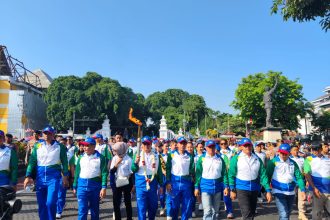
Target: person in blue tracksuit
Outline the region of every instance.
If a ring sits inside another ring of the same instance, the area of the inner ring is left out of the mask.
[[[166,167],[166,182],[167,180],[166,188],[171,196],[171,212],[167,219],[177,220],[179,212],[180,205],[182,204],[181,217],[182,220],[186,220],[192,217],[191,201],[192,199],[192,180],[195,174],[194,159],[193,155],[189,154],[186,150],[187,140],[183,137],[179,137],[177,141],[177,145],[178,149],[168,155]]]
[[[56,217],[56,204],[60,185],[61,175],[63,175],[62,179],[64,187],[69,187],[68,176],[68,163],[66,151],[66,147],[54,140],[55,130],[50,126],[45,127],[43,130],[44,142],[40,142],[36,143],[33,149],[30,159],[28,167],[26,173],[26,177],[24,183],[24,188],[28,185],[33,184],[33,177],[37,178],[36,179],[36,192],[38,204],[39,218],[42,220],[54,220]]]
[[[329,213],[330,211],[330,159],[324,155],[322,155],[322,145],[312,145],[312,154],[305,159],[304,164],[304,168],[303,168],[305,175],[306,179],[308,182],[310,191],[312,191],[314,196],[313,197],[312,220],[322,220],[322,212]]]
[[[227,139],[221,139],[220,142],[220,154],[226,156],[228,159],[229,162],[231,158],[232,158],[234,154],[232,150],[229,148]],[[234,218],[233,211],[232,201],[229,194],[227,196],[223,195],[223,200],[225,204],[226,207],[227,219],[232,219]],[[227,168],[228,169],[229,167],[229,163]]]
[[[63,210],[66,202],[66,197],[67,189],[69,188],[63,187],[62,180],[62,178],[61,178],[59,191],[58,194],[57,209],[56,213],[56,217],[57,219],[61,219]],[[69,150],[73,148],[72,145],[69,149],[68,144],[67,149],[68,167],[70,176],[73,178],[74,174],[75,158],[74,153],[76,152],[73,150]]]
[[[1,129],[0,131],[0,186],[7,185],[11,185],[16,190],[18,166],[18,162],[17,155],[16,151],[14,149],[10,148],[4,144],[5,139],[5,135],[3,131]]]
[[[160,211],[160,216],[163,216],[165,213],[165,207],[166,209],[166,216],[170,216],[170,209],[171,211],[170,204],[170,196],[166,191],[166,164],[169,151],[169,146],[170,140],[166,139],[165,138],[162,148],[162,153],[161,155],[165,165],[165,167],[162,166],[163,178],[163,185],[159,186],[162,187],[162,194],[159,195],[160,205],[161,210]]]
[[[168,197],[166,192],[166,188],[165,184],[158,186],[162,188],[162,194],[159,195],[160,205],[161,210],[160,211],[160,216],[163,216],[165,213],[165,208],[166,206],[167,210],[170,210],[168,203],[169,204],[167,197]],[[163,161],[165,166],[162,166],[162,170],[164,177],[163,179],[163,183],[167,182],[166,181],[166,165],[168,154],[168,140],[165,139],[162,146],[162,150],[161,157]]]
[[[257,200],[258,194],[261,188],[260,184],[263,185],[267,193],[266,194],[267,201],[270,202],[272,198],[270,192],[269,180],[266,173],[266,170],[260,158],[256,155],[252,153],[252,149],[253,145],[249,138],[242,138],[238,144],[242,147],[242,151],[236,155],[232,157],[229,168],[228,177],[231,192],[230,193],[231,199],[235,200],[237,195],[239,205],[241,210],[243,220],[248,219],[254,219],[257,204]]]
[[[107,162],[105,157],[95,150],[96,143],[93,138],[86,138],[84,142],[80,143],[84,145],[84,154],[79,157],[78,160],[75,172],[73,187],[73,193],[77,195],[78,201],[78,220],[87,220],[88,210],[89,208],[91,212],[91,220],[99,220],[99,200],[105,198],[106,194],[107,181],[108,175]]]
[[[290,215],[292,208],[294,202],[295,194],[296,181],[303,195],[303,200],[307,199],[306,198],[305,189],[305,183],[301,173],[298,166],[296,162],[289,157],[290,153],[290,145],[285,143],[279,146],[279,156],[273,158],[267,165],[267,170],[268,178],[271,179],[272,188],[272,192],[275,198],[276,205],[278,209],[279,217],[280,220],[286,220],[290,219]]]
[[[198,160],[196,167],[196,172],[195,193],[194,193],[196,197],[202,194],[202,198],[204,213],[203,220],[214,220],[218,217],[216,216],[218,209],[219,211],[221,194],[222,190],[226,197],[229,193],[227,169],[225,162],[222,158],[220,154],[216,154],[215,145],[217,144],[212,140],[206,141],[206,154],[203,154]]]
[[[158,186],[163,184],[163,177],[160,159],[160,155],[156,154],[152,151],[152,141],[149,136],[145,136],[141,139],[142,145],[142,149],[136,153],[133,157],[132,171],[135,173],[135,181],[137,202],[138,218],[140,220],[146,220],[146,214],[148,211],[148,220],[154,220],[157,212],[158,206],[158,198],[157,194]],[[160,194],[162,194],[162,188],[160,188]]]

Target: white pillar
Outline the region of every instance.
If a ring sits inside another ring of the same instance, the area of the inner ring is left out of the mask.
[[[163,114],[161,121],[160,119],[161,124],[160,122],[159,136],[160,138],[167,139],[168,137],[168,132],[166,120]]]

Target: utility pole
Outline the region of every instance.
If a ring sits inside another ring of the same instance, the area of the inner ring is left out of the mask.
[[[73,112],[73,135],[74,137],[75,129],[75,112]]]
[[[199,127],[198,122],[199,124],[198,119],[198,113],[197,116],[197,129]]]
[[[184,109],[184,113],[183,124],[183,133],[185,137],[185,130],[186,122],[185,115],[185,111]]]
[[[206,122],[207,118],[206,117],[206,113],[205,115],[205,120],[203,121],[205,121],[204,125],[205,123],[204,127],[205,125],[205,137],[206,135]]]

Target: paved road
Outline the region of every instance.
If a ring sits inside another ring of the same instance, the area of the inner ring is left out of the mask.
[[[35,194],[33,193],[26,193],[24,192],[17,195],[17,197],[23,201],[23,207],[20,213],[19,213],[14,216],[14,220],[34,220],[38,219],[38,212]],[[272,220],[278,219],[277,210],[274,202],[270,204],[263,203],[258,205],[258,217],[255,219],[259,220],[263,219]],[[77,219],[77,203],[71,192],[68,192],[67,204],[62,219],[69,220],[73,219]],[[100,219],[111,219],[113,210],[112,201],[112,195],[108,195],[101,206]],[[234,202],[234,213],[237,218],[235,219],[240,219],[240,212],[238,208],[237,202]],[[295,205],[293,211],[291,219],[295,220],[299,218],[297,218],[297,209]],[[134,219],[137,219],[136,210],[136,203],[137,202],[133,201],[133,213]],[[225,215],[224,211],[222,211],[219,219],[225,219]],[[197,217],[193,219],[202,219],[202,213],[197,213]],[[126,208],[122,207],[122,213],[125,217],[125,209]],[[158,215],[157,219],[167,219],[164,217],[159,217]],[[311,219],[311,215],[309,213],[308,217]],[[111,189],[106,192],[110,193]]]

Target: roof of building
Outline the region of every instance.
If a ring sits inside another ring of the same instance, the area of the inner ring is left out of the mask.
[[[33,73],[39,77],[41,84],[41,88],[48,88],[50,84],[51,84],[53,80],[47,73],[40,69],[36,69],[38,70],[34,70]],[[36,79],[36,77],[32,74],[27,74],[27,75],[29,82],[34,82]]]
[[[327,93],[313,100],[312,103],[316,103],[321,101],[327,98],[330,98],[330,86],[327,86],[323,92]]]

